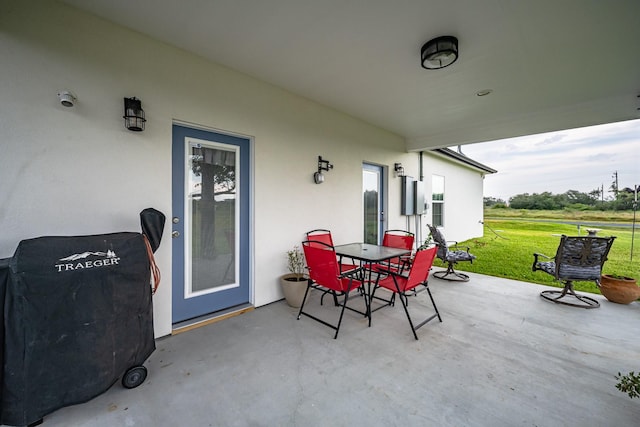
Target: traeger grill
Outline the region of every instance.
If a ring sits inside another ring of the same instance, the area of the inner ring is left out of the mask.
[[[0,379],[0,424],[23,426],[39,423],[44,416],[62,407],[87,401],[107,390],[120,379],[124,387],[133,388],[141,384],[147,376],[146,368],[142,365],[155,349],[152,303],[152,275],[156,286],[160,277],[152,255],[160,244],[165,218],[161,212],[150,208],[140,212],[142,233],[126,232],[86,236],[42,237],[20,241],[12,258],[0,260],[0,301],[4,314],[0,330],[0,339],[2,343]]]

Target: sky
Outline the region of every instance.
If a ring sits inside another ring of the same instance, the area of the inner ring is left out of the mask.
[[[562,194],[569,190],[575,190],[586,193],[604,186],[604,198],[613,196],[609,190],[617,171],[619,188],[640,186],[640,119],[622,122],[501,140],[461,146],[462,151],[466,156],[499,171],[495,174],[485,175],[484,186],[484,196],[508,201],[509,197],[525,193],[533,194],[548,191],[554,194]]]

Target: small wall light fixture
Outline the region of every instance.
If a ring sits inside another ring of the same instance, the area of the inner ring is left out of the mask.
[[[433,39],[424,44],[421,49],[421,59],[422,67],[426,69],[439,69],[444,68],[454,63],[458,58],[458,38],[451,36],[442,36]]]
[[[131,97],[133,98],[124,98],[124,111],[125,127],[130,130],[138,132],[144,130],[146,120],[144,111],[141,106],[141,100]]]
[[[394,163],[394,172],[396,173],[396,177],[400,177],[404,176],[404,169],[401,163]]]
[[[314,173],[313,178],[314,176],[314,181],[316,184],[320,184],[324,182],[324,176],[322,172],[323,171],[328,171],[333,168],[333,166],[328,160],[324,160],[323,161],[322,156],[318,156],[318,171]]]
[[[77,97],[71,92],[66,90],[58,93],[58,97],[60,102],[62,106],[67,107],[73,107],[77,101]]]

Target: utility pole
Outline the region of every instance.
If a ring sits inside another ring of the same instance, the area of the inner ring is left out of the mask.
[[[636,214],[637,209],[638,205],[638,190],[640,186],[636,185],[634,187],[634,193],[633,212],[632,233],[630,259],[632,262],[633,258],[634,238],[635,234]]]
[[[618,188],[619,190],[618,181],[618,171],[614,171],[612,178],[614,179],[613,186],[613,190],[614,196],[617,201],[618,198]]]

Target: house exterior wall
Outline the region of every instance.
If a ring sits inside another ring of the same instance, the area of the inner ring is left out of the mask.
[[[478,171],[470,167],[465,167],[454,161],[445,159],[440,156],[430,153],[425,153],[423,160],[424,175],[428,202],[431,206],[431,196],[432,192],[431,181],[432,175],[444,176],[445,180],[444,223],[442,229],[443,233],[447,240],[454,241],[463,241],[475,237],[479,237],[483,235],[483,192],[483,175]],[[429,209],[425,218],[429,224],[431,220],[432,209]]]
[[[393,168],[393,162],[402,162],[408,174],[418,176],[418,153],[405,153],[405,141],[399,136],[237,72],[53,1],[7,1],[0,4],[0,51],[4,59],[0,72],[0,175],[0,258],[11,256],[19,240],[46,235],[78,235],[140,230],[138,212],[147,207],[157,208],[171,218],[171,124],[176,121],[248,136],[252,141],[253,168],[252,179],[252,303],[257,307],[282,298],[277,278],[285,272],[285,252],[303,239],[303,232],[316,228],[331,228],[336,244],[362,240],[361,164],[365,161]],[[158,337],[171,332],[171,222],[167,221],[162,243],[155,257],[162,272],[162,283],[154,298],[155,330]],[[148,122],[144,133],[129,132],[123,125],[123,97],[141,98]],[[404,228],[407,220],[399,214],[400,186],[390,172],[388,228]],[[335,164],[322,185],[312,184],[318,154]],[[479,176],[467,172],[447,183],[477,191],[481,216],[482,186],[459,182]],[[79,97],[74,109],[60,106],[56,93],[67,88]],[[434,160],[432,169],[454,174],[461,168]],[[470,218],[447,208],[447,225]],[[451,207],[470,204],[470,198],[451,199]],[[469,230],[464,227],[451,227],[459,237]]]

